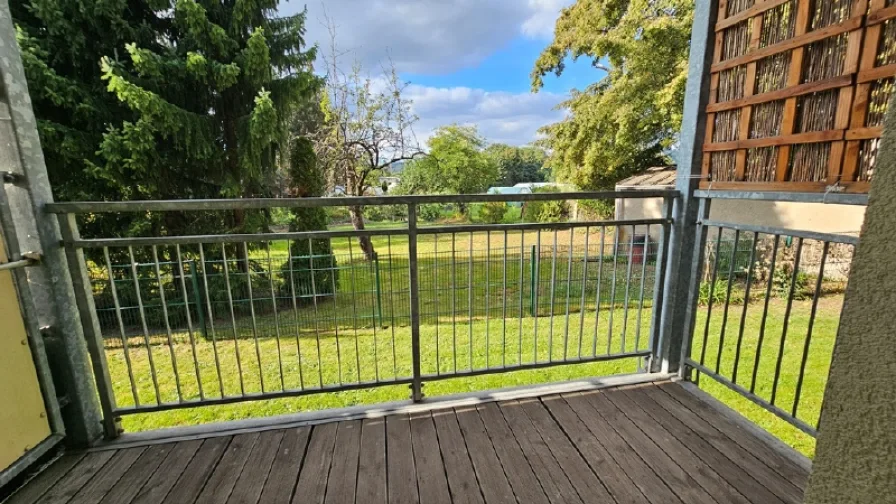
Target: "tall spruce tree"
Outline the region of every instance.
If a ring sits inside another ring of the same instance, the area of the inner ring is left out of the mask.
[[[287,125],[292,109],[315,96],[321,81],[311,73],[316,48],[305,49],[304,36],[305,13],[283,18],[275,16],[279,0],[238,0],[226,2],[177,0],[171,9],[156,12],[168,18],[169,27],[159,44],[128,43],[125,55],[103,57],[101,67],[109,90],[137,116],[109,129],[100,147],[105,173],[119,184],[122,195],[128,199],[206,197],[262,197],[272,195],[275,167],[288,136]],[[250,215],[236,210],[224,220],[231,230],[247,232],[266,226],[263,214]],[[164,223],[168,227],[188,226],[195,230],[197,221]]]

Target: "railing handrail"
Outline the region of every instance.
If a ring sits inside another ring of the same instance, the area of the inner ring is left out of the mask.
[[[194,211],[313,207],[377,206],[419,204],[475,203],[567,200],[608,199],[622,198],[626,199],[669,198],[677,196],[679,192],[671,190],[658,190],[574,192],[515,194],[462,194],[440,195],[374,196],[350,197],[283,198],[192,199],[164,200],[56,202],[45,204],[45,212],[53,214],[72,214],[95,213],[161,211]]]

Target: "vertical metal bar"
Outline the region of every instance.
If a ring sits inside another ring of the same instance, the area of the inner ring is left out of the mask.
[[[389,257],[389,287],[390,291],[389,295],[390,299],[390,314],[391,336],[391,342],[393,362],[393,377],[397,379],[397,365],[396,348],[395,325],[395,305],[394,294],[395,290],[394,285],[394,274],[395,270],[393,262],[393,256],[391,246],[391,234],[387,236],[387,249]]]
[[[617,266],[618,250],[620,238],[619,228],[617,225],[614,229],[613,263],[612,280],[610,298],[610,310],[608,316],[608,330],[607,353],[608,355],[612,353],[613,323],[614,314],[616,306]]]
[[[570,237],[569,241],[568,264],[567,269],[566,294],[565,315],[564,340],[563,359],[564,361],[568,359],[568,340],[569,338],[570,302],[572,271],[572,262],[574,246],[575,228],[570,228],[569,233]]]
[[[374,252],[372,266],[374,270],[375,291],[374,293],[375,297],[374,301],[378,314],[373,315],[374,320],[372,325],[373,335],[374,372],[374,377],[376,382],[380,382],[379,373],[378,346],[379,342],[377,332],[377,327],[382,321],[382,310],[381,299],[380,278],[378,252]]]
[[[353,246],[352,236],[348,236],[348,242],[349,258],[351,278],[352,321],[356,359],[356,365],[357,381],[362,382],[361,374],[360,355],[358,339],[359,339],[358,330],[356,293],[357,295],[355,266],[352,252]]]
[[[180,246],[178,243],[175,247],[176,257],[178,269],[181,273],[180,278],[181,291],[185,301],[185,308],[188,331],[192,353],[200,400],[204,400],[205,398],[199,366],[195,342],[195,338],[189,304],[185,278],[186,274],[185,266],[181,252]],[[194,292],[198,293],[198,282],[195,275],[196,271],[195,263],[194,262],[191,271],[191,277],[193,281]],[[203,309],[200,303],[196,303],[197,313],[201,314]]]
[[[203,306],[203,294],[200,288],[198,277],[198,269],[195,260],[191,261],[188,261],[182,265],[190,264],[191,285],[193,289],[194,294],[193,296],[199,322],[203,337],[209,338],[208,329],[204,314],[205,312]],[[187,313],[188,321],[190,316],[189,309],[187,309]],[[176,245],[176,246],[179,251],[179,245]]]
[[[457,285],[456,262],[456,233],[452,233],[451,238],[451,254],[452,258],[451,267],[452,282],[451,280],[452,296],[452,343],[453,365],[453,371],[457,373],[457,324],[456,320],[457,310]]]
[[[776,364],[771,396],[770,403],[774,406],[776,400],[781,368],[783,360],[787,335],[798,276],[800,272],[799,270],[803,240],[802,238],[798,238],[788,299],[783,323],[782,334]]]
[[[383,303],[382,295],[381,275],[379,261],[379,255],[378,253],[374,255],[375,278],[376,300],[376,307],[379,327],[384,327]],[[377,374],[378,372],[378,365],[377,367]]]
[[[330,268],[331,273],[330,276],[333,301],[333,307],[332,309],[337,359],[338,379],[339,385],[343,385],[343,376],[342,361],[341,344],[339,336],[339,325],[340,321],[337,312],[338,304],[337,293],[336,274],[339,269],[338,265],[334,261]],[[309,240],[309,253],[312,263],[312,279],[313,277],[313,258],[314,256],[311,238]],[[330,242],[331,247],[332,249],[332,242]]]
[[[83,251],[70,244],[80,238],[75,214],[66,214],[59,218],[61,232],[64,243],[66,257],[71,274],[74,293],[90,356],[101,408],[104,433],[108,439],[119,437],[118,419],[115,414],[117,408],[101,331],[92,294],[92,288]],[[9,230],[10,234],[15,230]]]
[[[536,266],[539,258],[536,255],[536,245],[532,245],[531,248],[529,265],[530,275],[530,288],[529,303],[530,307],[529,312],[532,317],[537,317],[536,295],[538,284],[537,286]]]
[[[162,311],[166,329],[167,341],[171,359],[177,393],[179,402],[183,402],[183,395],[181,386],[179,370],[177,365],[176,352],[173,343],[172,333],[169,321],[166,298],[165,297],[158,256],[157,246],[153,245],[152,249],[153,263],[157,281]]]
[[[592,357],[596,356],[599,323],[601,299],[603,265],[605,249],[605,235],[606,227],[601,224],[600,231],[601,235],[600,242],[598,265],[597,286],[595,296],[595,321],[592,345]]]
[[[704,265],[708,230],[703,222],[708,219],[711,207],[711,200],[703,198],[697,201],[694,229],[695,237],[690,249],[690,263],[683,266],[693,270],[685,276],[672,270],[673,264],[682,267],[683,257],[677,257],[672,254],[672,228],[677,224],[667,225],[664,234],[663,255],[669,259],[662,260],[661,267],[665,269],[661,278],[662,313],[655,313],[651,328],[657,328],[659,335],[652,330],[652,339],[651,346],[654,350],[653,355],[661,357],[651,367],[654,372],[661,371],[677,370],[681,378],[690,379],[688,366],[684,364],[691,355],[693,341],[695,336],[701,278],[700,270]],[[681,295],[671,283],[676,277],[688,280],[686,297]],[[667,202],[667,216],[672,216],[672,206]],[[670,331],[686,331],[680,337]],[[679,220],[684,218],[680,211],[674,218]],[[685,324],[680,328],[675,328],[674,323]],[[672,306],[683,302],[685,306]],[[677,342],[681,344],[680,348],[676,348]],[[681,352],[675,356],[676,351]]]
[[[507,230],[504,230],[503,243],[502,268],[502,293],[501,297],[502,301],[502,367],[506,367],[506,340],[507,318],[507,245],[508,235]]]
[[[252,285],[252,270],[249,258],[248,250],[246,242],[242,242],[243,254],[245,258],[246,276],[246,281],[249,299],[249,303],[251,320],[253,337],[255,345],[260,383],[262,393],[265,393],[265,383],[257,329],[256,316],[254,308],[254,301]],[[239,263],[239,259],[237,259],[237,266]]]
[[[440,312],[439,291],[441,287],[439,280],[438,255],[438,247],[439,235],[435,233],[433,252],[434,256],[433,265],[435,280],[433,286],[433,290],[435,302],[435,314],[436,364],[435,368],[437,376],[441,374],[440,343],[439,321],[440,317]]]
[[[534,285],[533,303],[534,309],[533,313],[534,321],[534,334],[533,363],[538,363],[538,334],[539,312],[538,296],[540,289],[541,238],[541,229],[536,230],[536,258],[534,266]]]
[[[274,287],[274,283],[273,279],[274,271],[271,258],[270,249],[270,242],[266,242],[265,246],[268,268],[268,272],[271,296],[272,306],[275,324],[275,331],[279,370],[281,385],[281,390],[286,390],[282,357],[280,323],[277,306],[277,299]]]
[[[295,286],[295,280],[292,242],[287,239],[286,244],[288,260],[287,261],[289,272],[290,291],[293,311],[295,334],[295,340],[297,351],[297,361],[299,376],[300,389],[305,390],[303,370],[303,363],[300,336],[301,333],[299,311],[298,310]]]
[[[553,239],[551,261],[550,299],[549,329],[548,342],[548,362],[553,362],[553,337],[554,321],[555,299],[555,291],[557,264],[557,255],[558,233],[557,229],[553,229]]]
[[[651,226],[647,225],[645,233],[641,245],[642,246],[641,253],[641,270],[639,302],[638,311],[636,321],[635,350],[640,349],[640,344],[642,319],[642,315],[644,306],[645,290],[645,285],[650,246],[650,234]]]
[[[203,282],[205,287],[209,326],[211,330],[213,352],[214,356],[216,371],[218,378],[221,398],[225,397],[222,374],[221,371],[219,354],[217,346],[216,330],[214,324],[214,316],[211,301],[211,297],[209,294],[209,285],[207,271],[207,264],[202,243],[199,246],[200,259],[202,263],[202,270]]]
[[[239,347],[239,339],[233,301],[231,284],[229,274],[229,268],[227,263],[226,244],[221,245],[223,268],[224,272],[228,303],[229,310],[231,317],[236,360],[240,382],[240,387],[241,395],[245,396],[245,385],[240,352]]]
[[[132,393],[134,401],[136,407],[140,407],[140,402],[130,356],[130,350],[124,324],[121,313],[121,309],[109,254],[108,247],[103,247],[103,249],[110,286],[112,294],[117,320],[119,326],[122,345]]]
[[[759,232],[754,232],[749,259],[749,263],[746,281],[745,291],[742,311],[741,315],[732,374],[732,382],[736,384],[742,345],[746,322],[746,318],[748,307],[750,301],[751,287],[755,265],[755,256],[757,243],[759,236]]]
[[[474,280],[473,276],[474,270],[474,265],[473,256],[474,252],[473,245],[474,236],[472,231],[469,236],[468,277],[468,314],[469,318],[468,327],[468,336],[469,344],[468,348],[469,356],[469,370],[473,371],[473,356],[474,352],[473,347],[473,317],[474,295]]]
[[[735,229],[735,236],[731,254],[728,273],[725,305],[723,311],[723,317],[718,350],[715,368],[717,374],[719,371],[722,354],[724,349],[724,345],[728,314],[729,310],[731,293],[733,284],[734,266],[735,266],[737,249],[739,244],[740,231]],[[716,253],[720,254],[721,250]]]
[[[630,289],[633,265],[633,256],[635,226],[631,225],[631,235],[628,253],[628,261],[626,275],[626,282],[624,294],[623,319],[623,325],[621,335],[620,352],[625,353],[628,319],[628,312],[630,300]]]
[[[421,369],[420,328],[419,297],[417,245],[417,205],[411,202],[408,207],[409,278],[410,284],[410,301],[413,371],[413,381],[411,387],[412,392],[411,397],[414,402],[418,402],[423,399]]]
[[[580,305],[578,352],[578,358],[581,359],[582,355],[582,349],[584,333],[584,325],[586,306],[586,288],[588,280],[589,250],[590,226],[586,226],[585,231],[584,253],[583,260],[583,268]]]
[[[717,282],[720,252],[720,248],[723,228],[719,227],[717,230],[717,234],[711,279],[709,287],[709,293],[703,339],[699,363],[704,365],[707,348],[709,332],[714,301],[715,288]]]
[[[314,308],[315,324],[315,333],[318,367],[319,383],[323,388],[322,369],[322,355],[320,341],[320,334],[319,325],[320,319],[315,276],[314,263],[314,256],[312,240],[308,238],[309,262],[309,271],[312,289],[312,299]],[[339,353],[338,325],[334,326],[336,336],[337,354],[337,361],[339,368],[339,381],[341,385],[341,361]],[[335,280],[336,266],[334,262],[332,266],[330,277],[334,286],[333,290],[334,300],[334,311],[335,309]],[[331,258],[335,263],[335,255]]]
[[[829,252],[830,242],[824,242],[819,267],[819,273],[816,279],[816,283],[811,308],[807,331],[807,335],[804,343],[799,373],[795,393],[794,401],[791,413],[794,418],[796,418],[800,401],[807,360],[810,349],[811,342],[817,310],[818,301],[821,295],[822,286],[824,275],[827,256]]]
[[[768,276],[764,305],[757,342],[757,348],[754,357],[753,370],[751,380],[750,392],[754,394],[757,378],[758,370],[761,358],[762,351],[765,333],[766,324],[774,279],[774,275],[776,263],[776,258],[780,242],[780,235],[775,235],[772,254]]]
[[[519,297],[518,339],[518,359],[517,363],[521,365],[522,361],[523,331],[524,297],[524,274],[525,234],[525,230],[520,230],[520,236],[521,240],[520,244],[519,263],[519,283],[518,287],[520,292]]]
[[[485,355],[485,365],[486,369],[490,369],[490,336],[489,332],[490,326],[490,319],[489,315],[490,307],[490,273],[491,265],[490,263],[491,247],[490,231],[486,230],[486,256],[485,267],[486,271],[485,280]]]
[[[142,298],[137,271],[137,265],[134,257],[133,248],[129,246],[128,249],[131,270],[138,306],[138,310],[142,327],[143,328],[144,338],[147,350],[148,358],[157,404],[162,404],[160,390],[158,385],[157,372],[155,366],[149,334],[148,326],[147,326]]]

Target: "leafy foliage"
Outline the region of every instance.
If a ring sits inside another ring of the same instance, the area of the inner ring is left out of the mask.
[[[479,220],[487,224],[499,224],[503,221],[508,208],[507,204],[503,202],[488,202],[481,205],[478,215]]]
[[[664,154],[675,143],[681,121],[693,9],[693,2],[685,0],[578,0],[575,4],[564,9],[556,24],[554,41],[540,54],[532,72],[532,86],[536,91],[542,87],[544,76],[550,73],[562,74],[567,57],[591,59],[595,67],[606,72],[606,77],[583,90],[573,90],[572,97],[560,105],[570,111],[563,121],[543,128],[544,144],[552,153],[549,162],[557,178],[587,189],[607,189],[620,179],[649,167],[665,163]]]
[[[541,222],[546,223],[561,222],[567,219],[570,211],[569,206],[566,201],[551,200],[547,201],[528,201],[523,205],[522,218],[524,222]],[[536,189],[534,192],[539,193],[558,193],[563,191],[556,187],[549,186]]]
[[[484,152],[485,142],[474,126],[449,125],[438,129],[429,140],[429,152],[425,157],[411,161],[403,171],[401,184],[398,189],[405,194],[424,193],[467,194],[484,192],[498,177],[498,164]]]
[[[491,144],[485,150],[486,154],[494,160],[498,167],[499,177],[495,184],[502,186],[512,186],[524,182],[546,182],[549,176],[549,171],[545,165],[547,156],[543,149],[536,147],[517,147],[504,144]]]

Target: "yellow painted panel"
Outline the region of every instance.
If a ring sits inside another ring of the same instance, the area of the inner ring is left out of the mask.
[[[18,299],[14,286],[12,275],[9,271],[0,271],[0,361],[0,470],[7,468],[16,460],[51,434],[44,403],[31,353],[27,341],[27,337]],[[0,261],[5,262],[7,257],[0,241]]]

